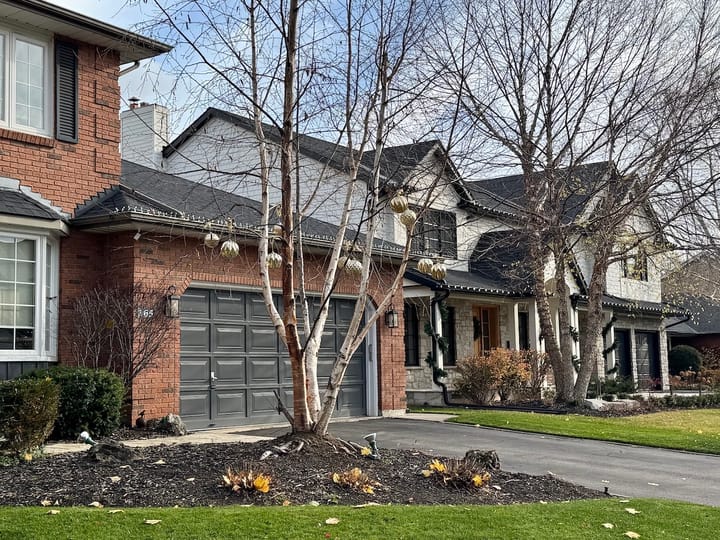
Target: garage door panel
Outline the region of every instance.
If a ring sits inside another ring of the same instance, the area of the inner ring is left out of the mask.
[[[250,391],[250,416],[263,415],[265,416],[277,414],[276,405],[277,407],[277,400],[273,391],[273,389],[255,389]]]
[[[278,337],[274,328],[248,328],[248,352],[256,352],[269,351],[276,352],[278,349]]]
[[[247,307],[247,319],[249,320],[261,322],[270,322],[270,318],[266,307],[264,298],[259,294],[248,294],[246,303]],[[280,299],[277,295],[273,295],[273,300],[275,307],[281,312],[280,304],[281,305]]]
[[[201,383],[207,385],[209,382],[209,378],[211,361],[210,357],[180,357],[181,377],[181,383],[186,384]]]
[[[290,360],[288,358],[284,358],[280,360],[280,370],[281,382],[284,384],[292,384],[292,369]]]
[[[279,363],[278,358],[249,358],[249,372],[248,374],[249,378],[248,385],[279,384]]]
[[[366,409],[365,404],[365,392],[362,384],[350,385],[352,384],[346,384],[342,386],[338,396],[338,408],[346,414],[364,414]]]
[[[180,402],[180,414],[183,419],[186,420],[194,418],[207,418],[209,415],[209,395],[206,389],[203,391],[185,391],[181,393]]]
[[[184,352],[196,351],[205,352],[210,351],[210,324],[190,323],[181,323],[181,350]]]
[[[216,317],[220,319],[246,320],[246,295],[243,293],[228,291],[217,291],[214,313]]]
[[[359,383],[363,383],[365,376],[365,365],[360,358],[353,357],[349,363],[346,372],[345,377],[345,381],[349,383],[354,382]]]
[[[327,377],[330,375],[335,358],[334,356],[330,357],[326,355],[318,358],[317,369],[318,375],[321,377]]]
[[[336,324],[345,326],[349,324],[353,316],[355,307],[355,301],[345,300],[338,300],[335,302],[336,312],[336,318],[337,316]]]
[[[234,415],[245,416],[246,410],[246,392],[243,390],[224,391],[219,389],[216,392],[216,405],[215,410],[217,415],[222,416]]]
[[[180,309],[181,315],[185,317],[204,318],[209,318],[210,311],[209,307],[210,305],[210,291],[197,290],[193,289],[182,295],[180,303]]]
[[[320,351],[323,352],[334,352],[336,349],[336,342],[337,330],[332,328],[326,328],[323,333],[321,338]]]
[[[245,327],[236,325],[226,325],[216,324],[214,327],[214,350],[218,352],[233,351],[245,351]]]
[[[216,383],[218,386],[227,384],[238,385],[244,385],[246,380],[246,362],[245,358],[219,358],[215,357],[215,375],[217,379]]]

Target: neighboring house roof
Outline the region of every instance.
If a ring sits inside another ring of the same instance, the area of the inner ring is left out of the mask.
[[[101,228],[109,223],[144,221],[157,224],[177,226],[202,230],[210,221],[215,229],[223,229],[226,218],[232,218],[237,234],[242,235],[244,231],[256,238],[262,212],[260,202],[123,160],[122,167],[121,184],[103,192],[78,209],[72,222],[75,226]],[[303,222],[303,234],[306,239],[324,243],[335,241],[338,226],[312,218],[305,218]],[[376,239],[375,248],[392,254],[402,252],[402,246]],[[347,238],[352,239],[353,231],[348,231]],[[362,242],[364,237],[358,234],[358,241]]]
[[[530,296],[529,292],[513,289],[508,287],[506,282],[499,280],[493,280],[487,277],[472,272],[468,272],[453,270],[448,270],[445,280],[441,281],[435,279],[413,268],[408,268],[405,274],[405,278],[428,287],[432,290],[445,290],[453,292],[466,293],[474,293],[498,296]]]
[[[465,183],[471,194],[475,204],[496,213],[511,215],[517,215],[525,205],[525,182],[524,175],[520,174]],[[558,171],[558,175],[564,176],[568,194],[563,203],[562,213],[564,222],[569,223],[581,214],[592,197],[604,184],[610,166],[610,162],[598,162],[577,166],[571,169],[562,169]],[[545,172],[535,172],[534,176],[539,179]]]
[[[64,218],[56,211],[33,198],[29,195],[20,191],[0,189],[0,214],[11,215],[38,219],[51,220],[63,220]]]
[[[697,335],[720,334],[720,302],[709,297],[700,295],[686,295],[683,297],[679,297],[675,300],[687,313],[686,317],[670,322],[667,328],[668,333],[679,335]]]
[[[428,140],[397,146],[387,146],[383,148],[379,163],[382,183],[391,182],[394,188],[402,186],[429,154],[438,150],[446,154],[444,147],[439,140]],[[348,153],[346,145],[336,142],[330,142],[307,134],[296,134],[298,151],[301,155],[327,165],[339,171],[348,171]],[[176,138],[163,149],[162,154],[165,159],[181,149],[183,145],[204,127],[211,119],[219,119],[254,133],[255,125],[251,119],[237,114],[210,107]],[[370,182],[376,154],[373,149],[363,153],[357,178]],[[446,170],[453,179],[453,185],[465,199],[469,196],[453,166],[450,162]],[[267,139],[275,143],[280,143],[280,131],[274,126],[263,123],[263,130]]]
[[[172,47],[160,42],[97,20],[64,8],[39,0],[0,0],[0,16],[4,20],[26,25],[26,24],[103,48],[118,51],[121,64],[153,57],[170,51]]]

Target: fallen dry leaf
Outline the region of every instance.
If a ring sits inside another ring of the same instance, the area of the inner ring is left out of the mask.
[[[373,502],[369,502],[369,503],[360,504],[352,506],[352,508],[363,508],[373,506],[380,506],[380,503]]]
[[[166,464],[166,462],[162,459],[160,459],[155,462],[152,463],[158,465]]]
[[[312,500],[308,503],[308,506],[312,506],[315,507],[320,506],[320,503],[318,501]]]
[[[108,510],[108,514],[111,514],[124,513],[124,510],[122,509],[110,509],[112,510]]]
[[[291,502],[288,500],[284,500],[282,504],[282,506],[286,507],[291,505]]]
[[[195,481],[195,477],[192,477],[185,479],[189,482],[193,482]]]
[[[97,501],[93,501],[87,506],[98,508],[103,508],[104,505],[101,503]]]
[[[614,527],[615,526],[611,523],[603,523],[602,526],[607,529],[613,529]]]
[[[40,502],[41,506],[47,507],[52,505],[52,502],[49,500],[45,499]]]
[[[659,486],[659,484],[651,482],[646,483],[650,486]]]
[[[160,523],[161,523],[162,520],[154,519],[147,519],[143,521],[144,524],[151,525],[156,525]]]
[[[494,489],[499,491],[502,490],[501,486],[496,484],[491,486],[494,488]]]
[[[329,518],[325,520],[325,524],[330,525],[335,525],[339,523],[341,521],[337,518]]]
[[[56,515],[60,513],[60,510],[54,509],[52,509],[48,511],[47,514],[52,515]]]
[[[121,477],[117,476],[111,476],[110,479],[112,483],[117,483],[121,481]]]
[[[625,511],[629,513],[634,515],[637,514],[641,513],[641,512],[633,508],[625,508]]]
[[[624,533],[624,537],[625,536],[632,539],[636,539],[640,538],[640,534],[637,533],[632,531],[628,531]]]
[[[627,499],[622,499],[617,502],[622,503],[628,503],[631,501]]]

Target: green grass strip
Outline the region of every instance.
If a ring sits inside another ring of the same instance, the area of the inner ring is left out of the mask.
[[[445,506],[391,506],[356,508],[344,507],[254,507],[127,509],[120,513],[109,513],[108,509],[60,508],[57,515],[49,515],[50,508],[0,508],[0,539],[139,539],[170,538],[177,539],[236,538],[307,539],[478,539],[612,539],[628,538],[624,533],[634,532],[644,539],[715,539],[720,528],[720,509],[685,503],[645,499],[626,501],[604,499],[565,503],[500,506],[451,507]],[[147,519],[162,520],[155,525],[143,524]],[[340,521],[334,525],[325,524],[330,517]],[[640,513],[630,514],[627,507]]]
[[[610,418],[579,415],[556,415],[506,411],[476,410],[449,408],[434,408],[432,409],[415,409],[415,412],[430,412],[458,415],[450,422],[531,432],[627,443],[648,446],[716,454],[720,454],[720,409],[703,409],[670,411],[633,416]]]

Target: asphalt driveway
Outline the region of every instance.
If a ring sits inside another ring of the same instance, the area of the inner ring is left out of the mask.
[[[716,506],[720,506],[720,456],[693,453],[621,444],[477,427],[415,419],[379,419],[332,423],[330,433],[340,438],[361,442],[363,435],[375,431],[380,449],[386,448],[418,449],[433,454],[460,458],[469,449],[496,449],[504,470],[533,474],[554,474],[566,480],[602,491],[607,488],[611,494],[626,497],[642,497],[665,498]],[[287,425],[283,427],[251,431],[245,434],[275,436],[288,432]]]

